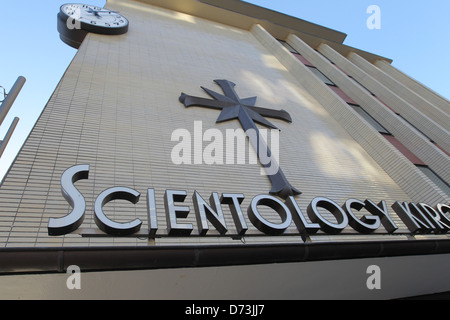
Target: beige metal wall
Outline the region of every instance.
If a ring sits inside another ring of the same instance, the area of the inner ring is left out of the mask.
[[[414,164],[404,157],[398,154],[398,151],[364,120],[359,117],[348,104],[336,95],[333,91],[314,75],[296,58],[261,27],[258,25],[253,28],[255,34],[261,39],[265,39],[267,48],[273,52],[287,67],[315,96],[337,121],[339,121],[342,125],[390,175],[416,201],[445,201],[446,197],[434,184],[421,174]],[[318,52],[293,34],[288,39],[290,45],[331,80],[375,119],[386,128],[416,155],[418,156],[446,181],[449,181],[450,157],[398,116],[389,108],[359,84],[351,79],[349,75],[358,76],[354,73],[359,71],[361,81],[371,76],[361,70],[326,44],[321,45]],[[438,124],[428,127],[430,131],[441,132],[442,128]],[[386,104],[391,104],[391,100],[384,100]],[[442,131],[444,137],[448,136]],[[390,153],[390,157],[385,156]]]

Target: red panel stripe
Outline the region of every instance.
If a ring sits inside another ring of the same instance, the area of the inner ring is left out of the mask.
[[[413,163],[417,165],[427,165],[413,153],[407,148],[399,141],[393,136],[389,135],[382,135],[398,149],[404,155]]]
[[[356,102],[347,95],[339,88],[334,86],[330,86],[330,88],[342,98],[345,102],[350,103],[355,105],[359,105]]]

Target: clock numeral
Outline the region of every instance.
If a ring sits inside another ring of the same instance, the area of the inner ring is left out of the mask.
[[[91,19],[90,23],[96,25],[98,23],[96,21],[92,21]]]

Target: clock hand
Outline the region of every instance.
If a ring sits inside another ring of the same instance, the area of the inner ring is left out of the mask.
[[[119,11],[105,10],[94,10],[90,8],[89,7],[89,11],[87,12],[91,13],[95,13],[93,14],[98,15],[99,12],[110,13],[119,13]]]
[[[101,18],[101,17],[98,12],[99,11],[94,10],[90,8],[89,8],[87,12],[90,13],[92,13],[96,16],[100,18]]]

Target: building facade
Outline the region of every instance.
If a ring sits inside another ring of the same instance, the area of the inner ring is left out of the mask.
[[[127,32],[111,36],[91,31],[75,42],[60,30],[62,39],[79,49],[0,186],[0,273],[7,274],[0,281],[20,293],[21,281],[32,279],[45,297],[76,297],[78,293],[65,288],[66,269],[72,265],[79,266],[87,283],[83,294],[116,298],[120,294],[107,291],[105,284],[111,276],[119,284],[135,283],[126,297],[167,298],[317,298],[340,297],[395,298],[449,291],[448,280],[450,212],[450,102],[390,65],[392,60],[344,45],[345,34],[240,1],[150,0],[108,0],[107,9],[118,11],[129,21]],[[269,174],[261,156],[252,154],[252,143],[238,144],[245,130],[256,127],[256,132],[271,128],[258,141],[266,141],[278,166],[277,174]],[[368,290],[366,267],[380,264],[385,281],[383,290]],[[274,192],[278,183],[288,185],[290,191]],[[110,14],[97,9],[89,9],[92,15]],[[346,291],[335,284],[346,280]],[[34,279],[31,273],[50,273]],[[143,284],[151,280],[153,289]],[[203,289],[191,288],[196,282]]]

